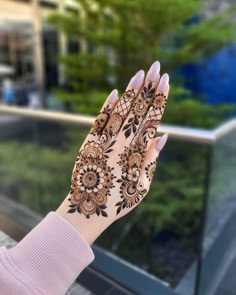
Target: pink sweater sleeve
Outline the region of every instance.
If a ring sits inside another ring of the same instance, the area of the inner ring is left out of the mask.
[[[4,247],[0,248],[0,293],[6,295],[14,295],[18,294],[31,295],[37,294],[44,295],[56,295],[65,294],[68,289],[82,270],[92,262],[94,255],[89,245],[72,225],[55,212],[50,212],[27,236],[14,247],[8,250]]]

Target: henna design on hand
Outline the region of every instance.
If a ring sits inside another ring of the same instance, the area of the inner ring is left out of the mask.
[[[129,89],[125,91],[121,99],[112,104],[109,99],[104,104],[101,111],[97,117],[84,144],[78,154],[72,174],[70,191],[68,199],[69,205],[68,213],[72,213],[77,212],[88,219],[93,215],[107,217],[105,220],[110,220],[110,218],[114,218],[114,214],[110,214],[108,206],[116,210],[116,215],[125,213],[131,208],[135,206],[143,199],[147,192],[149,183],[153,177],[156,163],[146,158],[148,149],[153,139],[157,133],[156,129],[159,124],[166,105],[168,91],[155,93],[155,86],[158,81],[152,82],[148,81],[143,88],[136,99],[136,96],[140,89]],[[111,192],[114,194],[115,199],[111,198]],[[127,138],[127,143],[121,140]],[[115,176],[114,169],[116,169],[117,176]],[[119,160],[116,159],[118,152]],[[118,148],[122,151],[117,152]]]
[[[156,161],[150,163],[146,166],[148,167],[145,167],[145,172],[147,177],[150,182],[151,182],[153,177],[155,173],[156,167]]]
[[[142,91],[138,108],[134,104],[132,110],[134,117],[129,119],[127,124],[124,127],[126,137],[130,136],[131,132],[136,133],[130,147],[126,147],[124,152],[120,156],[120,161],[116,163],[121,166],[122,172],[121,178],[116,181],[121,184],[120,187],[121,200],[116,204],[117,208],[117,214],[119,214],[122,209],[131,207],[139,202],[145,195],[147,191],[144,187],[143,183],[140,182],[140,173],[148,143],[156,136],[158,127],[166,105],[166,97],[162,92],[158,92],[154,98],[154,90],[151,83]],[[156,162],[151,162],[145,167],[146,177],[151,183],[156,167]],[[138,130],[133,126],[139,124],[139,122],[136,124],[135,120],[139,120],[141,118],[143,121]],[[149,108],[150,101],[146,102],[146,97],[154,100]],[[137,112],[137,108],[141,110],[146,110],[142,112]]]
[[[106,209],[107,197],[111,195],[110,192],[114,186],[113,182],[116,177],[111,172],[115,169],[110,167],[107,164],[108,153],[113,151],[111,147],[114,145],[115,141],[111,141],[111,137],[104,135],[105,139],[97,144],[95,141],[89,141],[79,153],[77,158],[72,176],[71,183],[70,197],[68,199],[70,202],[68,213],[78,212],[84,215],[88,218],[95,213],[99,216],[100,214],[105,217],[108,216],[105,210]]]
[[[155,89],[152,82],[149,82],[149,84],[143,88],[139,96],[136,100],[134,104],[132,106],[131,113],[134,115],[130,118],[129,118],[127,123],[123,128],[122,130],[125,131],[125,137],[127,138],[131,135],[132,131],[134,134],[137,130],[140,123],[141,122],[139,121],[144,119],[147,113],[148,109],[151,104],[153,100]]]
[[[107,105],[98,115],[89,133],[95,136],[96,135],[101,135],[101,134],[109,119],[111,110],[110,105]]]
[[[118,102],[113,113],[112,113],[107,125],[106,128],[111,130],[111,131],[113,135],[114,136],[118,134],[122,125],[125,120],[126,117],[130,110],[133,103],[134,99],[136,95],[134,89],[130,89],[126,91],[125,91],[122,97]]]
[[[121,166],[122,174],[121,179],[117,180],[118,183],[121,183],[120,190],[121,198],[122,200],[116,204],[117,208],[117,214],[119,214],[122,209],[126,208],[130,208],[139,202],[141,198],[143,198],[147,191],[143,186],[143,184],[139,181],[140,179],[141,166],[144,158],[145,152],[144,150],[139,148],[136,144],[130,147],[126,147],[123,153],[118,156],[120,156],[120,160],[117,164]]]

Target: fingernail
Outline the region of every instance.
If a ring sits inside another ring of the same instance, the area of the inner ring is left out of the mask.
[[[157,141],[156,145],[156,149],[159,151],[160,151],[162,150],[166,143],[168,138],[168,134],[167,133],[165,134]]]
[[[108,102],[112,104],[113,103],[117,100],[118,94],[118,93],[117,89],[114,89],[110,94],[108,98]]]
[[[169,76],[166,72],[164,75],[163,74],[158,85],[158,90],[163,91],[163,92],[167,90],[168,89],[169,81]]]
[[[147,79],[150,81],[155,81],[157,78],[159,74],[160,70],[160,63],[159,61],[155,61],[151,66],[149,70],[147,75]]]
[[[132,83],[132,87],[135,89],[137,89],[142,85],[145,74],[143,70],[139,70],[141,71],[138,71],[134,77],[134,79]]]

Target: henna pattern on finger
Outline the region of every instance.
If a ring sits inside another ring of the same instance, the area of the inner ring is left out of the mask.
[[[148,109],[151,104],[152,103],[155,90],[151,81],[147,86],[144,86],[139,96],[136,100],[134,104],[132,106],[131,113],[134,115],[130,118],[129,118],[127,123],[123,128],[122,130],[125,131],[125,137],[127,138],[131,135],[132,131],[135,134],[137,130],[140,123],[141,122],[139,121],[144,119],[147,113]]]
[[[106,105],[103,110],[99,113],[92,127],[89,132],[89,134],[96,135],[101,135],[102,132],[106,124],[109,119],[111,110],[110,105]]]
[[[151,182],[153,177],[155,173],[156,167],[156,161],[150,163],[146,166],[148,167],[145,167],[145,172],[147,177],[150,182]]]
[[[121,184],[120,187],[121,200],[116,204],[117,208],[117,214],[119,214],[121,210],[126,208],[130,208],[139,202],[145,195],[147,191],[144,187],[143,183],[140,182],[141,167],[144,157],[145,152],[136,145],[132,145],[134,146],[126,147],[123,153],[118,156],[120,156],[120,160],[117,164],[121,166],[122,174],[121,178],[116,181]]]
[[[140,127],[140,129],[133,141],[137,144],[145,147],[146,148],[148,144],[148,142],[157,136],[157,129],[160,124],[161,119],[164,113],[167,101],[167,96],[163,94],[165,93],[159,92],[155,95],[155,96],[151,107],[148,112],[146,117],[143,122],[143,123]]]
[[[113,136],[116,136],[120,130],[121,127],[126,118],[127,114],[128,114],[133,103],[133,101],[136,95],[134,89],[130,89],[126,91],[125,91],[122,97],[118,102],[113,113],[112,113],[107,125],[106,128],[111,130]]]
[[[123,153],[119,155],[121,160],[117,164],[121,166],[122,172],[121,179],[116,180],[120,185],[121,200],[116,204],[117,208],[117,214],[119,214],[122,209],[129,208],[140,202],[147,192],[140,180],[141,169],[145,153],[147,149],[149,141],[157,135],[157,129],[165,109],[167,98],[163,93],[159,92],[154,96],[154,92],[150,82],[147,88],[146,88],[141,96],[143,98],[142,107],[138,106],[138,110],[143,110],[143,113],[139,112],[136,115],[137,108],[133,107],[131,112],[134,112],[134,117],[129,119],[127,124],[124,127],[126,137],[130,136],[131,132],[136,133],[130,147],[126,147]],[[155,173],[156,166],[156,162],[150,162],[145,168],[145,175],[150,183]],[[136,125],[135,119],[139,120],[141,118],[143,121],[138,130],[132,126]],[[150,100],[147,105],[145,99],[148,95],[148,99],[154,99],[150,107]],[[146,105],[147,109],[143,106]]]
[[[68,213],[72,213],[77,212],[84,215],[88,218],[93,214],[101,215],[107,218],[106,208],[107,198],[111,195],[110,192],[114,185],[113,183],[115,178],[116,178],[112,172],[115,168],[108,167],[107,162],[108,154],[112,151],[112,147],[116,141],[111,141],[110,136],[105,141],[97,143],[94,141],[89,141],[79,153],[75,165],[74,170],[72,174],[70,196],[68,199],[70,202]]]

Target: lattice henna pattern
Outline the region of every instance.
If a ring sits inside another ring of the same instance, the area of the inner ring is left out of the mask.
[[[111,115],[110,119],[106,127],[106,128],[111,130],[111,131],[114,136],[117,135],[126,117],[129,112],[136,94],[135,93],[134,89],[130,89],[125,92],[124,93],[122,97],[118,102],[115,108],[115,109]]]

